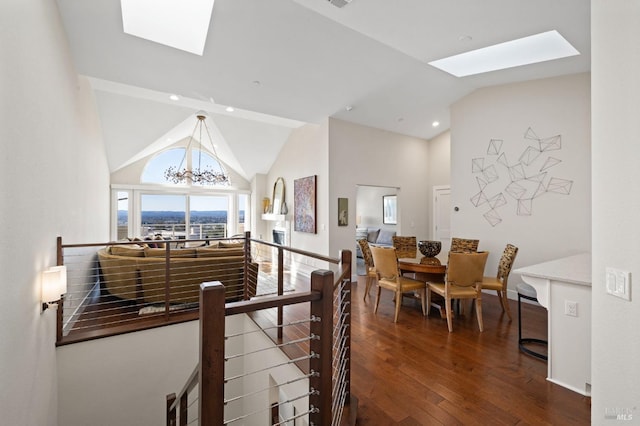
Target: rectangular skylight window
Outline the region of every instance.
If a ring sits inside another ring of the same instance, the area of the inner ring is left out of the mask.
[[[552,30],[547,32],[526,37],[471,51],[431,62],[429,64],[457,77],[461,77],[536,63],[572,56],[581,54],[573,46],[556,31]]]
[[[121,0],[123,27],[125,33],[139,37],[178,49],[199,55],[203,54],[213,8],[214,0],[191,0],[187,1],[169,0]]]

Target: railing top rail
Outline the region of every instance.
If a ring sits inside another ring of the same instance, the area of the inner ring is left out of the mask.
[[[268,246],[276,248],[280,248],[286,251],[302,255],[321,260],[336,264],[340,263],[339,259],[310,252],[302,250],[297,249],[290,247],[268,242],[262,240],[256,239],[249,239],[253,242],[259,243]]]
[[[198,384],[200,369],[200,363],[198,362],[195,367],[193,371],[190,375],[185,384],[181,390],[177,395],[181,396],[189,392],[194,388],[196,384]],[[180,398],[176,398],[176,399],[168,409],[174,410],[180,402]]]
[[[246,239],[244,236],[237,236],[233,237],[222,237],[198,239],[173,239],[151,240],[122,241],[112,241],[100,243],[85,243],[65,244],[61,244],[62,249],[63,248],[96,247],[110,245],[130,245],[150,243],[174,243],[218,241]]]
[[[321,293],[316,291],[310,291],[312,292],[296,293],[287,295],[266,297],[258,299],[227,303],[225,306],[225,314],[226,316],[244,313],[248,313],[254,311],[266,309],[319,300],[321,299]]]

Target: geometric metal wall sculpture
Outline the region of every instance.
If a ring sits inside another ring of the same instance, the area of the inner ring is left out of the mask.
[[[562,139],[561,135],[544,138],[539,138],[529,126],[524,135],[527,144],[515,163],[510,163],[503,149],[504,141],[499,139],[490,139],[486,153],[488,157],[473,158],[471,166],[478,186],[478,192],[471,196],[470,201],[476,208],[481,207],[487,208],[483,216],[491,226],[495,227],[503,221],[497,208],[507,206],[509,196],[515,204],[515,214],[522,216],[528,216],[533,214],[534,205],[533,201],[543,195],[551,193],[556,194],[569,195],[574,181],[551,176],[550,172],[563,161],[549,153],[562,150]],[[500,180],[501,176],[508,176],[508,182],[505,186],[494,189],[493,187],[501,184]]]

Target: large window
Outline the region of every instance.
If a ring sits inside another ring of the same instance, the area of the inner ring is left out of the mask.
[[[186,233],[185,231],[187,226],[185,213],[187,196],[183,195],[141,194],[141,217],[140,236],[144,237],[148,236],[151,237],[159,235],[166,238],[177,239],[186,239]]]
[[[242,233],[248,229],[250,194],[245,191],[236,191],[227,187],[184,184],[174,184],[165,180],[164,171],[171,166],[177,167],[184,158],[186,148],[174,148],[155,155],[147,163],[140,177],[140,182],[129,185],[115,185],[112,191],[113,203],[113,217],[112,238],[120,240],[130,237],[153,237],[160,235],[165,238],[182,239],[222,238]],[[191,155],[187,156],[182,167],[190,167],[194,164],[210,170],[225,172],[221,164],[212,156],[197,149],[192,149]]]
[[[227,236],[227,227],[229,212],[229,197],[225,196],[190,196],[190,212],[189,216],[190,238],[196,239],[207,238],[223,237]]]

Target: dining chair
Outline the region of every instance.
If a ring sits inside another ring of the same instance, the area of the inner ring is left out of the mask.
[[[477,252],[478,246],[480,241],[476,239],[465,239],[453,237],[451,240],[450,252],[466,253],[469,252]]]
[[[393,291],[395,295],[395,311],[394,322],[397,322],[403,298],[402,296],[404,292],[418,292],[420,295],[423,315],[427,315],[426,302],[426,282],[415,280],[401,275],[398,265],[396,249],[392,247],[378,247],[372,246],[371,251],[376,270],[378,283],[376,300],[374,313],[377,313],[381,294],[381,289],[384,288]]]
[[[416,258],[417,254],[417,238],[414,236],[393,236],[392,239],[393,246],[396,250],[397,258]]]
[[[489,252],[465,253],[450,252],[449,259],[444,283],[427,282],[427,306],[430,311],[431,303],[431,292],[438,294],[444,298],[447,322],[449,332],[453,332],[452,321],[452,300],[461,299],[475,299],[475,304],[477,319],[480,331],[483,332],[482,312],[481,305],[482,285],[484,270]]]
[[[366,299],[369,294],[369,292],[374,280],[377,279],[377,275],[376,270],[374,264],[373,258],[369,244],[366,238],[357,240],[362,253],[366,269],[365,293],[364,294],[363,301],[366,301]]]
[[[495,290],[499,298],[503,311],[506,312],[510,322],[512,319],[507,294],[508,279],[518,251],[517,247],[511,244],[507,244],[504,250],[499,263],[496,276],[487,276],[483,277],[482,288],[486,290]]]

